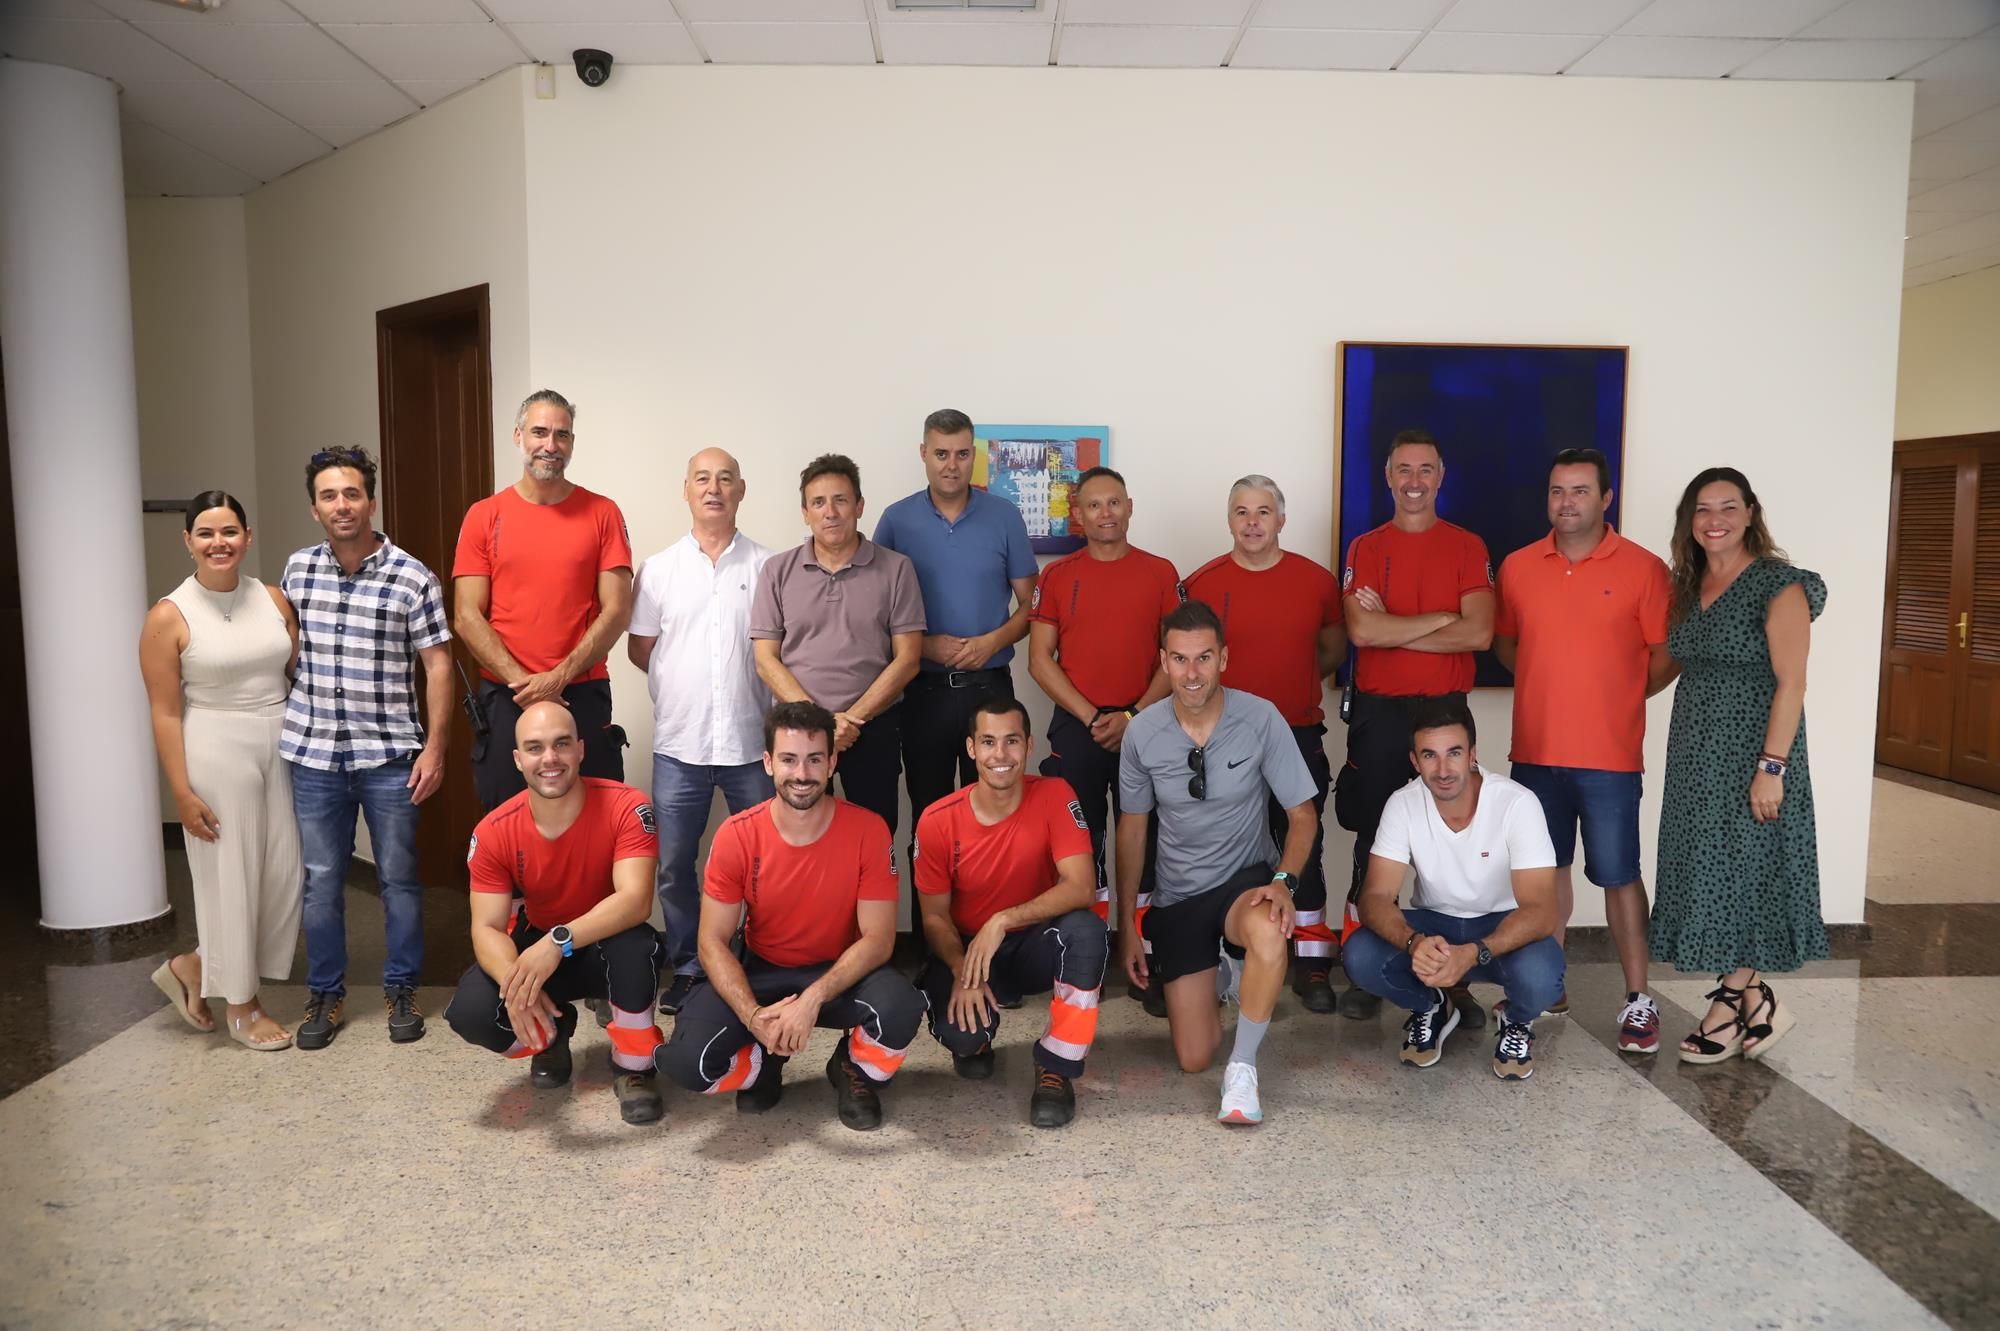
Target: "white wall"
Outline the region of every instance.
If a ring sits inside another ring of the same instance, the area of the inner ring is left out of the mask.
[[[510,381],[496,349],[496,398],[550,383],[582,403],[575,479],[620,500],[643,552],[684,529],[677,484],[684,457],[708,442],[736,450],[752,483],[743,525],[770,544],[798,539],[795,470],[811,453],[837,448],[861,462],[873,510],[922,484],[914,447],[923,414],[953,404],[986,421],[1109,422],[1112,461],[1132,478],[1136,541],[1189,569],[1226,546],[1222,497],[1235,474],[1263,470],[1288,487],[1291,548],[1332,557],[1335,345],[1341,339],[1614,343],[1632,346],[1625,505],[1628,535],[1663,551],[1678,490],[1700,466],[1728,461],[1758,482],[1778,539],[1831,584],[1831,610],[1816,629],[1811,718],[1826,918],[1862,918],[1875,686],[1873,672],[1840,666],[1876,658],[1887,494],[1879,484],[1890,440],[1910,101],[1906,86],[1192,71],[697,68],[622,68],[604,90],[585,90],[565,71],[556,101],[525,101],[529,306],[527,373]],[[325,385],[285,384],[288,420],[374,411],[344,372]],[[614,681],[621,722],[647,735],[643,681],[620,662]],[[1655,822],[1667,720],[1664,697],[1651,714],[1647,842]],[[1505,694],[1478,701],[1488,761],[1506,755]],[[393,182],[354,164],[370,198],[395,197]],[[266,425],[270,355],[260,344],[259,425]],[[1577,921],[1603,918],[1585,892]],[[382,244],[370,264],[404,263]]]
[[[2000,430],[2000,266],[1990,268],[1906,291],[1903,304],[1894,437],[1912,439]]]
[[[203,199],[133,198],[126,200],[142,485],[146,499],[184,499],[210,487],[229,490],[249,505],[256,525],[258,492],[252,396],[249,289],[244,202],[241,198]],[[179,514],[149,514],[143,519],[148,603],[170,592],[190,571]],[[282,559],[255,540],[245,566],[253,576],[282,569]],[[162,820],[174,821],[174,806],[162,781]]]

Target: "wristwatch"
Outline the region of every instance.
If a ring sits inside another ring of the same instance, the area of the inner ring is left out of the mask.
[[[1494,956],[1483,939],[1477,942],[1476,965],[1481,966],[1489,965],[1494,961]]]
[[[1272,881],[1282,884],[1286,889],[1288,893],[1296,893],[1296,876],[1287,871],[1280,870],[1274,873]]]
[[[573,937],[570,928],[566,925],[558,925],[548,933],[548,938],[559,948],[563,958],[567,959],[573,956]]]
[[[1789,765],[1784,761],[1767,753],[1761,753],[1758,757],[1756,766],[1759,771],[1782,779],[1787,773]]]

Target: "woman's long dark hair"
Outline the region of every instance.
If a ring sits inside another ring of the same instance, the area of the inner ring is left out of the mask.
[[[1712,483],[1725,482],[1737,488],[1751,515],[1744,533],[1744,546],[1753,559],[1771,559],[1789,563],[1789,557],[1773,540],[1766,525],[1764,509],[1742,472],[1730,467],[1711,467],[1700,472],[1688,483],[1679,502],[1671,548],[1673,593],[1671,621],[1679,624],[1699,603],[1701,582],[1706,569],[1706,552],[1693,534],[1694,511],[1701,491]]]
[[[185,530],[192,533],[196,518],[200,513],[217,508],[226,508],[232,511],[240,523],[248,530],[249,524],[244,506],[236,497],[222,490],[212,489],[201,492],[188,501],[184,516]]]

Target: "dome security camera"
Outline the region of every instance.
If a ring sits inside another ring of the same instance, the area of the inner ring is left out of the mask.
[[[578,76],[587,87],[595,88],[604,85],[609,79],[614,56],[605,51],[588,48],[573,51],[573,59]]]

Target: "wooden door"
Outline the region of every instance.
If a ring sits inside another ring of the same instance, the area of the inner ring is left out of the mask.
[[[380,401],[384,524],[390,538],[434,570],[444,587],[447,612],[451,606],[451,567],[460,525],[470,504],[493,493],[491,386],[488,289],[482,285],[378,312],[378,389]],[[472,783],[469,728],[462,711],[454,712],[443,787],[425,806],[418,833],[419,872],[426,886],[462,886],[467,843],[482,812]],[[477,664],[456,640],[452,653],[464,676],[454,679],[454,699],[464,695],[464,680],[478,681]]]
[[[2000,443],[1980,448],[1975,477],[1961,487],[1960,547],[1965,551],[1967,593],[1953,625],[1953,646],[1964,658],[1955,699],[1949,777],[1954,780],[2000,792]],[[1967,523],[1964,508],[1972,509]]]

